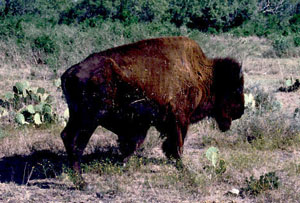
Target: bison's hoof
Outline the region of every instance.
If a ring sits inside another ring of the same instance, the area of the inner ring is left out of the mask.
[[[75,185],[76,189],[84,191],[88,190],[88,184],[84,181],[79,181],[81,182],[77,182],[73,184]]]
[[[79,174],[77,174],[72,177],[71,178],[74,185],[76,189],[81,190],[87,190],[88,188],[88,184],[84,181],[83,177]]]

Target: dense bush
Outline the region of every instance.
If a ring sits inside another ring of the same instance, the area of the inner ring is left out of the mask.
[[[139,0],[135,1],[125,0],[110,1],[104,0],[100,1],[92,0],[83,0],[77,4],[61,13],[59,23],[64,23],[68,24],[75,23],[80,23],[86,21],[86,20],[92,24],[89,25],[94,26],[95,21],[109,19],[119,20],[127,24],[135,23],[140,22],[145,22],[162,21],[166,19],[168,14],[167,9],[169,4],[167,0],[159,1],[149,1]]]
[[[14,41],[19,49],[22,56],[29,55],[34,56],[34,60],[40,64],[45,64],[54,69],[74,63],[72,59],[114,46],[146,38],[158,36],[183,35],[197,31],[212,33],[229,32],[239,36],[245,36],[254,35],[266,37],[273,41],[274,55],[280,56],[294,56],[296,52],[290,51],[295,47],[300,46],[300,4],[292,0],[275,0],[271,2],[266,0],[233,0],[227,1],[215,0],[209,1],[191,0],[187,1],[179,0],[146,1],[140,0],[117,0],[113,1],[103,0],[79,0],[75,1],[61,0],[0,0],[0,40],[6,43]]]
[[[178,0],[147,1],[139,0],[134,1],[130,0],[119,0],[113,1],[103,0],[99,1],[95,0],[77,0],[79,1],[55,0],[48,1],[42,0],[0,0],[0,9],[3,17],[12,16],[16,16],[33,15],[42,17],[51,23],[69,24],[78,23],[87,23],[92,27],[98,24],[97,23],[107,19],[118,20],[125,24],[141,22],[171,22],[179,26],[186,25],[191,28],[195,28],[204,31],[228,31],[234,28],[242,25],[246,32],[254,32],[256,35],[256,30],[251,30],[250,27],[262,27],[266,28],[264,34],[268,35],[269,29],[273,31],[277,28],[286,28],[296,33],[299,28],[299,13],[300,3],[293,0],[275,0],[271,2],[266,0],[232,0],[228,1],[214,0],[209,1],[191,0],[190,1]],[[260,28],[257,34],[262,34]],[[286,23],[292,25],[286,27]]]
[[[185,24],[192,28],[196,28],[202,31],[208,31],[212,32],[219,31],[227,31],[231,28],[241,25],[244,21],[251,18],[254,13],[255,5],[255,1],[244,1],[246,0],[239,1],[235,0],[229,1],[221,1],[217,0],[207,1],[198,1],[194,0],[192,1],[171,1],[170,6],[171,21],[176,23],[176,25],[180,25]]]
[[[246,194],[246,195],[255,196],[259,194],[268,190],[278,189],[278,188],[280,184],[279,178],[276,174],[275,172],[270,172],[263,175],[261,175],[259,179],[257,179],[252,176],[251,176],[249,180],[247,177],[245,181],[247,186],[244,188],[242,188],[242,192]]]
[[[277,36],[279,37],[274,38],[272,45],[275,51],[276,55],[280,57],[290,55],[291,50],[294,45],[293,39],[289,37]]]
[[[55,41],[48,35],[40,35],[42,36],[38,36],[35,40],[34,38],[34,48],[36,48],[42,50],[46,53],[52,53],[57,52],[59,48]]]
[[[272,2],[261,0],[241,0],[222,1],[218,0],[206,1],[192,0],[188,1],[180,0],[146,1],[140,0],[136,1],[126,0],[110,1],[104,0],[100,1],[92,0],[82,0],[60,13],[59,23],[64,23],[68,24],[75,23],[81,23],[87,20],[91,27],[99,21],[107,19],[119,20],[126,24],[141,22],[164,22],[168,21],[173,23],[177,26],[187,25],[187,27],[199,29],[201,31],[217,32],[228,31],[232,29],[245,24],[245,33],[254,32],[250,34],[267,35],[279,28],[290,28],[285,24],[290,22],[293,32],[296,32],[297,26],[297,17],[290,18],[298,12],[299,3],[292,0],[279,1],[277,0]],[[282,29],[277,30],[281,31]]]

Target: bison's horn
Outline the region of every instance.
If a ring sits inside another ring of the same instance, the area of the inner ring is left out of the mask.
[[[239,74],[239,75],[240,80],[243,76],[243,72],[241,67]]]

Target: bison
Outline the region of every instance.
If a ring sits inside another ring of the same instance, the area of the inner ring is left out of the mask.
[[[149,128],[153,126],[166,138],[162,146],[163,151],[168,158],[180,159],[183,149],[184,142],[189,125],[207,117],[214,117],[220,130],[225,131],[230,128],[232,120],[240,118],[244,112],[243,77],[241,65],[231,58],[213,59],[207,58],[197,43],[186,37],[167,37],[163,38],[149,39],[109,49],[89,56],[81,62],[69,68],[61,77],[62,87],[69,109],[70,115],[68,123],[61,134],[68,156],[70,163],[74,170],[80,174],[80,159],[87,144],[95,129],[100,125],[118,135],[119,148],[124,158],[130,156],[143,142]]]

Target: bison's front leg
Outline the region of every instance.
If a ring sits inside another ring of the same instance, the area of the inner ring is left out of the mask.
[[[183,149],[184,141],[187,131],[187,126],[183,126],[179,124],[181,123],[175,121],[170,123],[165,126],[164,133],[167,138],[166,139],[164,142],[162,147],[165,154],[169,159],[174,159],[179,160],[183,152]]]
[[[89,119],[84,119],[83,115],[78,115],[71,112],[70,113],[70,117],[66,127],[65,128],[62,132],[61,135],[62,139],[66,149],[71,168],[73,168],[75,177],[74,181],[75,185],[77,185],[81,189],[85,187],[85,183],[81,175],[81,171],[80,162],[83,152],[92,134],[96,128],[97,126]]]

